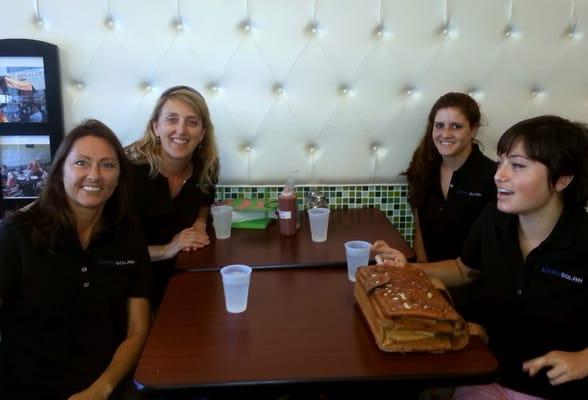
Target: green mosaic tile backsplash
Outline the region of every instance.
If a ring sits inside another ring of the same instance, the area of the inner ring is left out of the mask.
[[[393,184],[375,185],[350,185],[296,186],[299,209],[304,209],[306,205],[306,199],[309,193],[314,190],[323,193],[328,197],[329,207],[333,209],[364,208],[378,208],[382,210],[404,238],[412,245],[414,236],[413,217],[407,199],[407,184]],[[219,201],[232,198],[255,198],[276,200],[283,187],[275,185],[253,186],[229,186],[219,185],[216,189],[216,199]]]

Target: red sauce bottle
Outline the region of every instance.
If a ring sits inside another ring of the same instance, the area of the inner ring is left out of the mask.
[[[278,196],[278,212],[280,235],[289,236],[296,234],[297,224],[297,215],[298,211],[297,206],[297,199],[294,185],[292,180],[289,180],[288,183],[283,190]]]

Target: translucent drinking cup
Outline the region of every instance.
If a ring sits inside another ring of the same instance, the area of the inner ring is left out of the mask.
[[[231,313],[240,313],[246,310],[247,306],[249,288],[252,269],[250,266],[236,264],[223,267],[220,271],[222,278],[225,300],[226,310]]]
[[[213,222],[215,233],[216,239],[225,239],[230,238],[231,234],[232,213],[233,209],[231,206],[223,205],[213,206],[211,209],[211,213],[213,218]]]
[[[309,223],[310,223],[311,238],[313,242],[323,242],[327,240],[328,225],[330,212],[329,208],[313,208],[308,210]]]
[[[353,241],[349,241],[344,244],[346,254],[346,258],[348,275],[348,279],[352,282],[356,282],[356,277],[355,277],[358,267],[368,265],[371,248],[371,243],[364,241],[355,240]]]

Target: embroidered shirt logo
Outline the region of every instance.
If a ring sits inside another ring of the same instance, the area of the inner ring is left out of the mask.
[[[478,192],[472,192],[460,189],[457,189],[456,192],[457,194],[470,197],[482,197],[482,193]]]
[[[552,268],[546,267],[541,267],[540,271],[547,274],[555,276],[568,281],[580,284],[584,283],[583,282],[584,278],[580,276],[576,276],[569,273],[560,271]]]
[[[98,261],[99,266],[100,265],[119,266],[133,265],[137,262],[133,259],[123,260],[105,260],[103,259]]]
[[[135,260],[116,260],[115,259],[114,264],[118,266],[133,265],[135,264]]]

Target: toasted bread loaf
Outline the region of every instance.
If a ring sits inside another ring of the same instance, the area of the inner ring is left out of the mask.
[[[392,352],[437,351],[457,350],[466,346],[469,340],[467,324],[431,282],[424,273],[414,268],[401,268],[377,265],[358,268],[354,290],[356,300],[360,307],[381,350]]]

